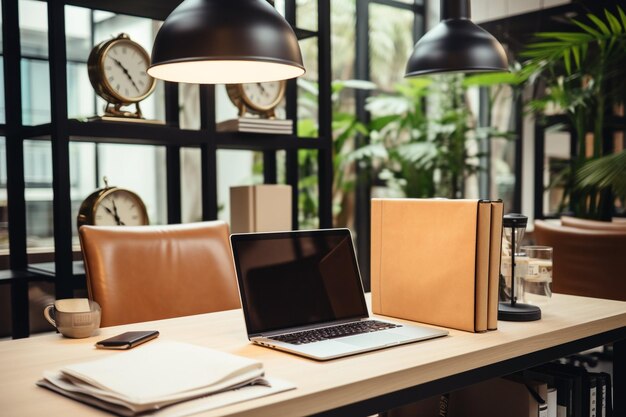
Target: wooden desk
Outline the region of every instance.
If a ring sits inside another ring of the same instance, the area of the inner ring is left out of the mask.
[[[450,391],[484,379],[506,374],[565,355],[617,340],[615,391],[616,407],[622,407],[615,415],[623,416],[625,395],[624,348],[626,336],[626,302],[611,301],[561,295],[555,295],[543,314],[542,321],[522,323],[499,322],[499,331],[477,334],[451,330],[449,336],[326,362],[319,362],[252,345],[247,341],[242,313],[238,310],[101,329],[99,335],[86,339],[74,340],[51,334],[24,339],[0,342],[0,407],[3,416],[69,416],[74,415],[87,416],[108,414],[35,386],[43,371],[67,364],[113,355],[120,352],[96,350],[93,346],[95,341],[127,330],[158,329],[161,333],[160,338],[198,344],[261,360],[264,364],[268,375],[283,378],[296,384],[298,389],[208,412],[203,416],[299,416],[320,413],[327,415],[367,415],[438,393]]]

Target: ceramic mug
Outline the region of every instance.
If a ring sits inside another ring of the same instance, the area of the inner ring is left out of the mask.
[[[58,300],[53,304],[46,306],[43,313],[45,318],[62,334],[67,337],[74,338],[85,338],[90,336],[100,327],[101,311],[100,306],[94,301],[84,298],[76,299],[64,299]]]

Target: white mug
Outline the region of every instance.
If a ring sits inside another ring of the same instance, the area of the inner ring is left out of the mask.
[[[100,326],[101,310],[99,305],[94,301],[84,298],[76,299],[64,299],[58,300],[53,304],[46,306],[43,312],[45,318],[62,334],[67,337],[74,338],[83,338],[91,336]]]

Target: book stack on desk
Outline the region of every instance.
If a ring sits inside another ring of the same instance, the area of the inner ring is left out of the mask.
[[[503,206],[501,201],[429,199],[373,199],[371,214],[371,288],[373,313],[473,332],[483,332],[497,329],[499,272],[501,255]]]
[[[45,372],[43,379],[36,384],[71,398],[106,410],[121,416],[133,416],[139,414],[153,414],[161,416],[183,416],[295,388],[290,384],[282,381],[265,378],[262,364],[258,361],[194,345],[168,341],[159,341],[128,351],[117,352],[98,360],[66,366],[57,371]]]

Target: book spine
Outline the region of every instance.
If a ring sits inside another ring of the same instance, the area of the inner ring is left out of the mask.
[[[482,332],[487,330],[488,307],[489,279],[489,261],[491,225],[491,203],[488,201],[478,201],[476,248],[475,293],[475,332]]]
[[[497,330],[497,320],[499,299],[498,295],[501,259],[502,239],[502,231],[503,205],[502,201],[495,201],[491,203],[491,231],[490,242],[489,265],[489,272],[488,313],[487,326],[488,330]]]
[[[382,200],[376,199],[371,199],[371,249],[370,264],[372,311],[375,313],[380,314],[384,314],[381,301],[380,284],[381,277],[380,274],[382,258],[381,254],[382,246]]]

